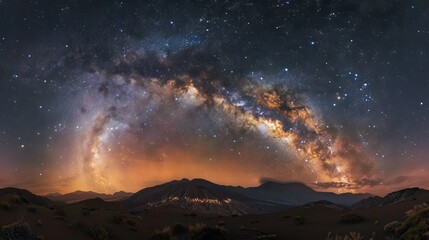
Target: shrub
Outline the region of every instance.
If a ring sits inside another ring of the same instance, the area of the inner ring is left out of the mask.
[[[27,209],[28,212],[32,212],[33,213],[37,212],[37,209],[36,208],[32,206],[28,206]]]
[[[56,209],[55,212],[56,215],[63,216],[64,218],[65,214],[65,211],[62,209]]]
[[[346,213],[341,216],[340,221],[344,223],[358,223],[364,221],[364,217],[356,213],[350,212],[352,213]]]
[[[189,225],[189,231],[191,234],[191,239],[194,240],[218,240],[225,239],[225,236],[227,232],[227,230],[221,226],[216,225],[215,227],[210,227],[203,223],[197,223],[194,225]]]
[[[364,236],[359,233],[354,232],[350,232],[350,233],[343,236],[337,235],[335,237],[331,236],[331,232],[329,232],[328,235],[327,240],[364,240],[365,238]],[[375,238],[375,232],[374,232],[369,240],[374,240]]]
[[[192,235],[191,238],[193,240],[221,240],[225,239],[226,231],[224,228],[215,226],[216,227],[206,227],[208,226],[201,228],[200,231],[195,231],[195,229],[199,229],[197,228],[195,228]]]
[[[171,233],[171,229],[168,225],[168,227],[165,227],[161,230],[156,230],[154,235],[153,235],[148,239],[151,240],[171,240],[172,238]]]
[[[306,219],[304,217],[300,216],[295,216],[294,219],[295,224],[296,224],[300,225],[305,223],[306,221]]]
[[[120,215],[116,215],[112,216],[112,222],[116,224],[122,224],[123,220],[123,217]]]
[[[86,208],[82,208],[81,210],[81,214],[84,216],[89,216],[90,214],[90,210]]]
[[[136,222],[134,220],[130,219],[128,219],[127,222],[129,225],[134,226],[136,225]]]
[[[428,239],[427,235],[429,231],[429,205],[425,204],[420,204],[415,206],[410,210],[406,212],[407,218],[401,222],[395,221],[385,225],[384,230],[387,233],[385,234],[390,236],[394,239],[408,240],[421,239]]]
[[[394,235],[399,228],[401,224],[401,223],[397,221],[394,221],[389,223],[384,226],[384,230],[387,234]]]
[[[102,227],[98,225],[93,225],[95,226],[90,227],[90,235],[94,238],[92,239],[99,240],[105,240],[109,239],[109,236],[107,231]]]
[[[99,225],[89,225],[81,221],[77,221],[79,222],[73,224],[72,226],[86,233],[96,240],[105,240],[109,239],[109,234],[107,230],[101,226]]]
[[[21,201],[28,204],[29,202],[29,200],[24,196],[20,195],[19,197]]]
[[[42,235],[38,235],[37,237],[36,235],[36,240],[44,240],[44,237]]]
[[[11,209],[11,207],[9,203],[5,201],[0,201],[0,208],[4,209],[5,210],[10,211]]]
[[[18,195],[12,195],[11,197],[11,201],[15,203],[20,204],[22,202],[20,196]]]
[[[8,239],[34,239],[34,236],[30,229],[28,224],[26,222],[22,221],[18,221],[18,222],[13,223],[2,227],[2,232],[6,235]]]
[[[192,233],[200,232],[202,229],[206,227],[206,224],[202,223],[197,223],[194,225],[189,225],[189,231]]]
[[[67,219],[63,216],[55,216],[52,218],[63,221],[65,222],[66,220]]]
[[[267,235],[262,235],[255,238],[253,239],[258,240],[275,240],[277,239],[277,235],[273,234],[269,234]]]
[[[186,213],[184,214],[183,215],[183,216],[188,217],[195,217],[198,215],[195,213]]]
[[[422,210],[428,208],[429,206],[427,203],[423,203],[421,204],[415,205],[413,208],[413,209],[407,211],[406,213],[407,217],[411,217],[417,214]]]
[[[162,233],[155,233],[155,234],[151,236],[148,240],[172,240],[172,239],[170,235],[166,235]]]
[[[181,223],[175,223],[173,226],[172,231],[172,235],[181,235],[185,234],[189,231],[188,228],[188,227]]]
[[[417,224],[408,228],[406,232],[401,235],[400,239],[407,239],[405,240],[412,239],[425,239],[424,237],[425,233],[429,231],[429,227],[426,222],[422,220]]]

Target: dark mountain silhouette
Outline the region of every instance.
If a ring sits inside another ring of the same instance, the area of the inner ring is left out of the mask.
[[[132,194],[133,193],[122,192],[124,191],[117,192],[113,194],[108,194],[98,193],[90,191],[78,191],[80,190],[73,192],[65,194],[53,193],[45,196],[53,201],[68,203],[73,203],[81,201],[88,199],[100,198],[106,201],[120,201],[125,199],[131,196]]]
[[[95,211],[101,209],[115,211],[120,211],[121,202],[117,201],[106,201],[98,197],[92,199],[88,199],[70,204],[71,205],[76,206],[80,206],[81,208],[85,208],[89,210],[90,211]]]
[[[337,205],[349,206],[359,201],[373,195],[367,194],[339,194],[322,192],[318,192],[301,183],[285,183],[267,182],[257,187],[252,187],[248,188],[218,185],[202,179],[195,179],[193,180],[183,179],[179,181],[174,181],[148,188],[143,189],[124,201],[124,206],[128,209],[133,210],[137,210],[171,204],[199,212],[208,213],[214,213],[223,215],[234,214],[261,213],[270,212],[290,207],[323,200],[331,202]]]
[[[134,210],[138,210],[172,204],[198,212],[203,213],[209,213],[223,215],[258,213],[270,212],[287,208],[287,206],[253,199],[240,193],[233,187],[218,185],[202,179],[195,179],[193,180],[183,179],[179,181],[173,181],[156,186],[143,189],[124,201],[124,205],[127,209]]]
[[[309,207],[307,208],[318,206],[322,206],[339,210],[346,210],[347,208],[341,205],[336,204],[329,201],[323,200],[319,200],[321,201],[312,202],[308,203],[302,206],[305,207]]]
[[[325,200],[340,205],[349,206],[361,200],[374,195],[368,194],[357,194],[347,193],[339,194],[328,192],[318,192],[302,183],[281,183],[270,181],[268,181],[257,187],[251,187],[247,188],[237,187],[236,191],[254,199],[267,201],[285,205],[294,206],[302,205],[307,203]]]
[[[3,199],[12,199],[16,196],[17,196],[15,200],[21,202],[25,203],[29,203],[45,207],[54,207],[55,205],[52,201],[45,197],[39,196],[34,194],[27,190],[9,187],[8,188],[4,188],[0,189],[0,198]]]
[[[356,209],[369,208],[377,206],[385,205],[406,201],[414,201],[421,198],[428,196],[429,196],[429,191],[427,190],[415,187],[416,188],[408,188],[393,192],[392,192],[388,194],[384,197],[370,197],[362,200],[356,203],[352,206],[352,209]]]
[[[383,197],[375,196],[374,197],[370,197],[362,200],[352,205],[351,209],[361,209],[365,208],[378,206],[383,205],[384,198]]]

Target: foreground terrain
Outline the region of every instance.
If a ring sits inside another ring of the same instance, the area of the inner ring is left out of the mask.
[[[69,204],[55,202],[22,189],[6,188],[0,190],[0,224],[2,228],[0,235],[2,239],[166,239],[312,239],[335,239],[336,235],[342,237],[337,239],[425,239],[429,230],[429,206],[429,191],[417,188],[407,189],[389,194],[383,198],[377,196],[362,200],[351,206],[343,206],[323,200],[286,208],[255,214],[218,214],[199,210],[203,208],[192,206],[188,208],[169,202],[151,207],[144,208],[140,206],[134,210],[130,210],[125,201],[106,201],[100,198],[89,199]],[[206,206],[212,204],[202,201]],[[347,235],[355,238],[343,238]],[[204,192],[211,192],[205,188]],[[210,207],[205,209],[219,209]]]

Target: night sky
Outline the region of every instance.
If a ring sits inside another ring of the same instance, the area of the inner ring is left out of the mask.
[[[108,1],[0,0],[0,187],[13,186],[29,189],[37,193],[66,192],[78,189],[102,192],[133,191],[170,180],[184,178],[203,178],[220,184],[255,186],[265,179],[303,182],[320,191],[386,193],[393,190],[412,186],[429,187],[429,46],[429,0],[380,0],[198,1]]]

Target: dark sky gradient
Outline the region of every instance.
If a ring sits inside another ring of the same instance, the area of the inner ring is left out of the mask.
[[[343,0],[237,1],[82,1],[24,1],[0,0],[0,187],[16,186],[42,193],[57,191],[65,192],[77,189],[111,192],[119,190],[135,191],[143,187],[174,179],[199,177],[223,184],[253,186],[264,178],[302,182],[320,190],[383,193],[396,189],[412,186],[429,187],[427,176],[429,164],[429,1],[374,1]]]

